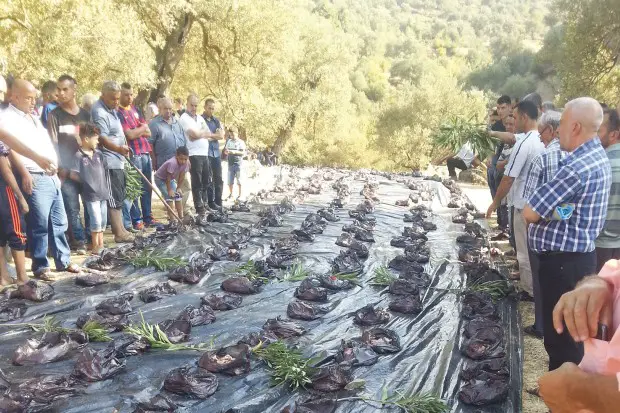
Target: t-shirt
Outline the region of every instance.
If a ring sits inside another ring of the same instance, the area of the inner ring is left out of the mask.
[[[197,131],[209,130],[206,123],[202,116],[197,115],[196,117],[192,117],[189,113],[185,112],[180,117],[179,121],[185,132],[187,142],[187,146],[190,156],[209,156],[209,140],[203,138],[196,140],[191,140],[189,133],[189,129],[193,129]]]
[[[90,122],[90,113],[85,110],[80,108],[78,113],[74,115],[66,111],[60,106],[51,112],[48,118],[48,124],[47,128],[52,140],[57,146],[59,158],[59,167],[63,169],[70,170],[75,161],[75,155],[79,149],[79,131],[77,125],[81,122]]]
[[[461,148],[457,154],[456,157],[461,159],[466,165],[469,168],[475,157],[475,155],[472,149],[470,142],[468,140]]]
[[[533,130],[527,133],[515,135],[517,141],[512,150],[510,159],[504,170],[504,175],[515,178],[510,190],[508,200],[508,204],[518,209],[523,209],[528,201],[523,196],[524,189],[530,167],[532,162],[545,148],[540,139],[540,135],[537,130]]]
[[[40,118],[41,122],[44,127],[47,127],[48,118],[50,113],[55,109],[58,107],[58,103],[54,101],[46,104],[43,108],[41,112]]]
[[[86,202],[92,202],[105,201],[109,199],[109,193],[106,184],[105,159],[103,153],[99,150],[94,150],[92,159],[80,149],[74,156],[74,163],[71,170],[79,174],[82,184],[82,196]]]
[[[220,120],[216,117],[212,116],[213,117],[208,118],[204,112],[202,116],[206,123],[208,128],[212,133],[216,133],[217,130],[222,128]],[[209,140],[209,157],[220,157],[220,140]]]
[[[99,99],[93,105],[91,112],[92,120],[100,130],[100,135],[104,137],[116,145],[121,146],[126,145],[126,141],[119,115],[116,109],[110,109],[104,104],[103,100]],[[117,152],[111,151],[106,148],[101,148],[106,160],[106,167],[109,169],[124,169],[125,158]]]
[[[189,162],[183,165],[179,165],[175,156],[166,161],[156,172],[155,175],[158,178],[162,180],[166,180],[169,175],[173,179],[178,179],[179,176],[188,172],[190,166]]]
[[[236,139],[232,139],[228,140],[224,148],[228,150],[239,151],[243,151],[245,154],[246,147],[245,142],[238,138]],[[236,164],[241,164],[244,155],[235,155],[228,153],[228,161],[229,165]]]
[[[492,158],[492,164],[494,167],[497,163],[505,146],[503,142],[499,141],[496,146],[495,154]],[[494,131],[502,132],[506,132],[506,130],[505,126],[501,120],[496,122],[491,126],[491,130]]]

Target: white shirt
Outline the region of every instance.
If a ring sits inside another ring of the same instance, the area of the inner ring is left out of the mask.
[[[456,157],[460,158],[466,165],[469,168],[475,157],[473,150],[469,141],[467,141],[461,148],[457,154]]]
[[[16,137],[24,145],[39,155],[49,159],[56,165],[58,165],[58,159],[56,151],[47,131],[43,126],[38,117],[23,112],[10,104],[8,108],[0,113],[0,127]],[[16,154],[29,172],[41,173],[46,172],[41,168],[32,160],[21,155]]]
[[[187,146],[190,156],[208,156],[209,152],[209,140],[203,138],[196,140],[192,140],[189,135],[189,129],[192,129],[198,132],[204,130],[208,130],[208,127],[203,117],[197,114],[195,118],[185,112],[180,117],[179,121],[185,132],[187,142]]]
[[[515,135],[517,141],[512,150],[509,161],[505,168],[504,175],[515,178],[510,190],[508,198],[508,205],[513,206],[518,209],[523,209],[527,201],[523,197],[524,188],[528,173],[532,162],[544,149],[544,145],[540,139],[540,135],[537,130],[533,130],[525,134]]]

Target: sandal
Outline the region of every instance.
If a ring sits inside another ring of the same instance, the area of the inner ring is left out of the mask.
[[[49,268],[45,268],[45,269],[38,271],[33,274],[35,278],[39,279],[39,280],[51,282],[49,281],[55,281],[55,277],[51,275],[51,271]]]
[[[76,274],[80,274],[82,272],[80,266],[74,263],[70,263],[69,265],[62,270],[60,271],[63,271]]]

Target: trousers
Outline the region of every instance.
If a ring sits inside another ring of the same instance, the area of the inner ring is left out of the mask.
[[[463,160],[459,158],[454,157],[447,159],[447,165],[450,177],[455,178],[457,175],[455,169],[457,168],[461,170],[468,170],[467,166]]]
[[[213,207],[213,204],[221,206],[222,204],[223,181],[222,176],[222,166],[220,157],[211,157],[210,155],[209,160],[210,168],[212,177],[211,184],[208,188],[208,200],[209,206]]]
[[[534,295],[532,273],[529,256],[528,239],[528,225],[525,221],[522,215],[522,209],[514,208],[513,220],[515,241],[516,245],[517,259],[519,266],[521,288],[532,295]]]
[[[202,213],[208,204],[208,189],[211,183],[211,172],[209,162],[209,157],[196,155],[197,156],[190,156],[190,170],[192,194],[195,208],[197,213]]]

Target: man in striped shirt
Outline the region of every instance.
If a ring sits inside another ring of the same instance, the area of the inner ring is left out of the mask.
[[[529,246],[538,256],[540,264],[539,273],[543,310],[544,342],[549,358],[549,370],[555,370],[566,362],[579,363],[583,356],[583,346],[573,340],[567,330],[560,333],[552,328],[554,307],[564,293],[573,290],[579,281],[587,275],[593,274],[596,269],[595,241],[604,224],[611,183],[611,171],[608,159],[597,135],[603,120],[603,110],[596,100],[585,97],[576,99],[566,104],[559,128],[560,147],[569,153],[560,163],[560,168],[551,180],[535,190],[529,199],[523,213],[524,220],[530,224],[528,235]]]
[[[595,242],[597,258],[597,274],[606,262],[611,259],[620,259],[620,121],[618,113],[615,109],[606,109],[604,115],[604,119],[599,131],[601,143],[606,150],[607,156],[610,162],[612,174],[612,181],[607,212],[606,219],[603,229]]]

